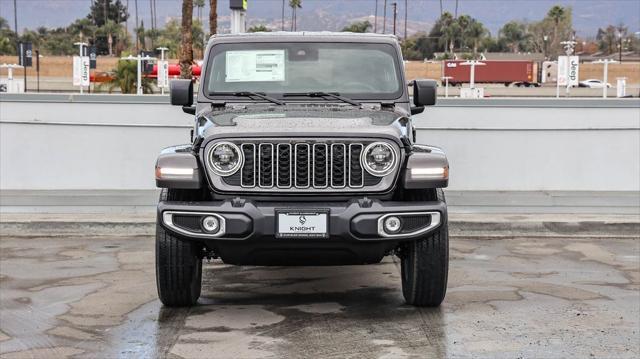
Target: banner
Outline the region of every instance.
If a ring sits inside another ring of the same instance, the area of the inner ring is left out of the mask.
[[[21,43],[23,42],[19,43],[19,65],[26,67],[32,67],[32,43]]]
[[[558,56],[558,70],[557,79],[560,86],[579,86],[579,56]]]
[[[90,69],[96,69],[97,65],[97,50],[96,46],[91,46],[89,47],[88,48],[88,54],[90,61]]]
[[[165,87],[165,88],[169,86],[169,62],[166,60],[160,60],[158,61],[157,62],[157,81],[158,87]]]
[[[90,60],[88,56],[73,56],[73,86],[90,86]]]
[[[579,56],[569,56],[568,59],[567,77],[568,79],[568,86],[578,86],[579,84]]]

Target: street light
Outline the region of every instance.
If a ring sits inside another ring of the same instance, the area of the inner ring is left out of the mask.
[[[544,59],[547,60],[547,48],[548,36],[546,35],[543,36],[544,47],[543,52],[544,50]]]
[[[83,48],[87,46],[88,46],[88,44],[83,42],[75,42],[74,45],[79,47],[79,55],[80,59],[82,59],[84,55],[84,53]],[[80,84],[80,94],[83,94],[83,86],[84,85]],[[90,87],[90,82],[89,85]],[[82,65],[82,62],[81,63]]]
[[[622,32],[618,30],[616,33],[616,34],[618,38],[618,42],[619,58],[619,62],[622,62]]]
[[[144,59],[145,61],[152,60],[156,60],[156,58],[154,57],[144,56],[144,57],[140,55],[134,56],[130,55],[127,57],[122,57],[121,60],[133,61],[137,61],[137,76],[136,93],[137,95],[141,95],[143,94],[141,81],[142,73],[141,64]]]
[[[470,66],[470,88],[473,89],[475,88],[475,66],[482,66],[486,65],[485,63],[477,60],[469,60],[462,63],[461,64],[461,65]]]
[[[443,76],[442,79],[445,80],[445,98],[448,98],[449,91],[449,80],[454,78],[451,76]]]
[[[608,65],[611,63],[617,63],[617,61],[610,59],[601,59],[591,62],[595,64],[600,64],[600,63],[604,64],[603,85],[603,98],[607,98],[608,69]]]

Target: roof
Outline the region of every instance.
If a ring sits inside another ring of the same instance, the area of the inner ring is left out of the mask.
[[[210,41],[229,43],[236,42],[254,42],[301,41],[299,42],[308,41],[347,42],[397,43],[397,37],[389,34],[363,33],[341,32],[331,32],[327,31],[315,32],[310,32],[306,31],[300,32],[295,32],[278,31],[274,32],[262,32],[248,33],[226,34],[217,34],[210,37]]]

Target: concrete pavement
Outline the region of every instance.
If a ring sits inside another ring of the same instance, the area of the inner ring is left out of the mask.
[[[239,358],[257,357],[392,358],[410,357],[549,358],[569,357],[634,358],[640,356],[640,243],[637,238],[585,238],[559,237],[488,240],[456,236],[451,243],[451,262],[448,294],[440,309],[420,309],[404,305],[401,293],[398,263],[389,258],[379,265],[343,267],[234,267],[215,262],[205,265],[203,294],[197,306],[190,309],[164,309],[156,298],[153,237],[90,237],[86,236],[18,238],[3,236],[0,243],[0,356],[4,358],[100,357]]]

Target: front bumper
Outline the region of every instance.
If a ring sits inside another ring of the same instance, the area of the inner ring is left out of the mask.
[[[397,247],[399,242],[427,235],[445,223],[447,219],[446,204],[438,201],[424,202],[405,202],[359,199],[346,202],[254,202],[238,198],[230,200],[205,202],[160,202],[158,206],[159,224],[179,238],[200,242],[220,256],[225,263],[266,265],[275,264],[350,264],[378,262],[385,254]],[[323,238],[276,238],[276,217],[278,210],[322,211],[328,213],[327,237]],[[381,221],[390,215],[395,215],[412,220],[411,231],[401,231],[397,233],[385,233]],[[197,229],[198,219],[211,214],[221,219],[220,231],[212,234]],[[190,228],[176,224],[177,216],[195,215]]]

